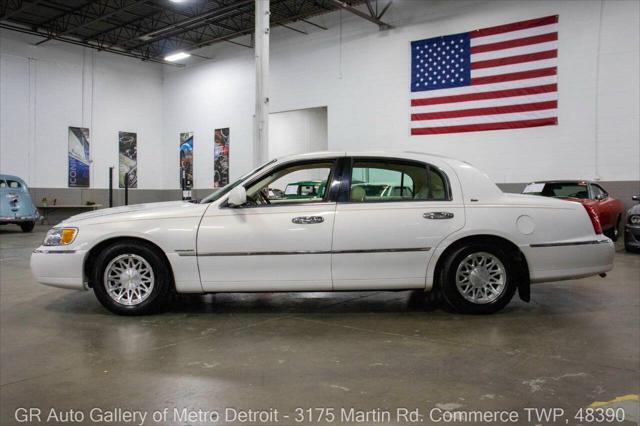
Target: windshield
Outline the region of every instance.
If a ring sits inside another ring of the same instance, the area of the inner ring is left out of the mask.
[[[587,184],[583,182],[575,183],[577,182],[555,182],[551,183],[535,183],[529,184],[522,193],[534,195],[540,195],[549,197],[564,198],[574,198],[585,199],[589,198]]]
[[[243,175],[239,178],[233,182],[232,182],[221,188],[217,189],[211,194],[205,198],[201,202],[202,204],[214,202],[220,198],[245,180],[250,176],[256,173],[265,168],[269,165],[276,162],[277,158],[270,161],[247,173]]]

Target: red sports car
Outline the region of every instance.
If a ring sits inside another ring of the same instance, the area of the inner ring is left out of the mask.
[[[616,241],[619,235],[619,230],[624,211],[624,206],[622,201],[611,196],[597,183],[583,180],[581,181],[552,181],[534,182],[527,185],[522,193],[533,195],[538,195],[559,198],[580,202],[587,208],[593,208],[597,214],[603,233],[614,241]]]

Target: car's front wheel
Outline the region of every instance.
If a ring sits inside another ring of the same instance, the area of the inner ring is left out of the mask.
[[[468,314],[489,314],[497,312],[506,306],[512,298],[516,290],[515,275],[515,268],[511,259],[502,249],[493,245],[477,243],[471,243],[454,251],[446,258],[441,274],[441,282],[442,294],[449,305],[458,312]]]
[[[172,286],[171,275],[168,265],[162,255],[152,246],[141,242],[127,241],[121,241],[113,244],[103,249],[96,259],[93,274],[92,281],[95,294],[101,304],[113,313],[124,315],[142,315],[156,312],[165,307],[169,299]]]

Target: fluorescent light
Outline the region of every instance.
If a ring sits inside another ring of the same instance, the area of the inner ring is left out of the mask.
[[[165,61],[173,62],[188,58],[191,56],[189,53],[183,52],[179,52],[164,57]]]

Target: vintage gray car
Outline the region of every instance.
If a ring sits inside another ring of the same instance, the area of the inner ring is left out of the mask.
[[[33,203],[26,184],[22,179],[16,176],[0,174],[0,225],[11,224],[18,224],[24,232],[31,232],[34,228],[35,224],[39,217],[38,211]]]

